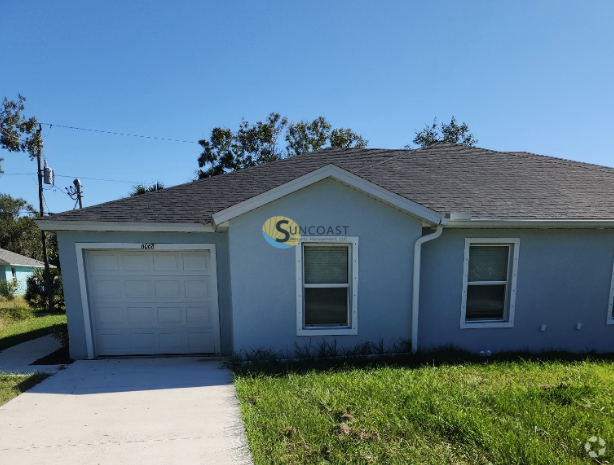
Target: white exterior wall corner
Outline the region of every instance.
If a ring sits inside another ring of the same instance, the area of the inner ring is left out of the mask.
[[[316,347],[324,342],[342,347],[351,348],[360,343],[384,341],[386,345],[411,337],[411,287],[414,243],[422,234],[422,221],[414,217],[332,179],[325,179],[230,220],[229,226],[230,273],[232,282],[233,326],[235,350],[242,351],[265,348],[285,353],[293,353],[296,345]],[[358,334],[337,336],[297,336],[297,306],[296,253],[294,249],[278,249],[268,244],[263,237],[262,228],[265,221],[274,216],[285,216],[293,220],[300,226],[348,226],[347,235],[359,237],[358,258]]]
[[[419,325],[421,350],[451,344],[472,351],[489,350],[493,351],[512,350],[565,350],[576,352],[591,350],[602,352],[614,352],[614,325],[606,325],[614,255],[614,230],[569,229],[546,230],[530,229],[447,229],[441,237],[424,245],[422,252],[421,308]],[[465,238],[520,238],[514,323],[512,328],[461,328],[459,324],[462,300]],[[540,331],[541,325],[546,325],[546,331]],[[577,323],[582,325],[578,331]]]
[[[218,303],[220,315],[220,334],[222,354],[228,355],[233,351],[232,340],[232,308],[230,298],[230,288],[227,234],[217,233],[182,233],[160,232],[128,232],[58,231],[58,243],[63,281],[70,343],[70,354],[73,359],[84,359],[88,357],[86,338],[86,331],[91,332],[91,328],[85,326],[75,244],[80,243],[91,243],[94,248],[96,243],[173,244],[212,244],[216,245],[218,295]]]

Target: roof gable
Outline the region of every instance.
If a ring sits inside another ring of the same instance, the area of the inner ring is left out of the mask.
[[[240,203],[218,212],[213,215],[214,224],[220,224],[311,185],[328,178],[333,179],[345,185],[361,192],[431,224],[439,224],[442,219],[441,215],[412,201],[391,192],[377,185],[365,180],[334,165],[327,165],[323,167]]]

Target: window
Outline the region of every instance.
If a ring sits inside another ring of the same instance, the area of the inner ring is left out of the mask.
[[[461,328],[484,328],[513,327],[515,302],[517,270],[519,249],[519,239],[482,238],[480,239],[465,239],[465,247],[463,284],[463,297],[461,311]]]
[[[16,280],[17,279],[16,272],[15,268],[11,268],[12,276],[13,280]]]
[[[344,237],[342,241],[329,237],[324,237],[320,240],[311,237],[309,242],[302,242],[296,246],[297,252],[297,335],[357,335],[357,238]]]

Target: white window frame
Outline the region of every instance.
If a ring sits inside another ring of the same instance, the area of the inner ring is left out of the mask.
[[[295,247],[296,249],[296,282],[297,298],[296,302],[297,306],[297,336],[327,336],[358,335],[357,299],[358,283],[358,237],[340,236],[341,237],[331,236],[302,237]],[[349,252],[348,266],[349,264],[348,277],[349,298],[348,311],[349,325],[345,327],[304,327],[304,281],[303,256],[304,244],[311,244],[337,246],[341,245],[348,246]]]
[[[460,324],[461,329],[476,328],[512,328],[514,324],[515,305],[520,238],[465,238],[465,244],[463,270],[463,284],[461,313]],[[503,321],[497,320],[473,321],[466,321],[467,296],[469,267],[470,249],[471,245],[494,245],[507,246],[511,247],[511,264],[507,282],[510,287],[509,291],[506,295],[505,317]]]
[[[614,265],[613,263],[612,275],[610,287],[610,291],[608,305],[608,311],[606,321],[606,325],[614,325]]]

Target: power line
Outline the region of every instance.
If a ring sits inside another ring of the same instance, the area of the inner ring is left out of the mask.
[[[36,173],[1,173],[0,176],[4,176],[21,175],[28,175],[26,176],[36,175]]]
[[[183,140],[152,136],[140,135],[102,130],[96,129],[75,127],[50,123],[38,123],[49,126],[50,128],[54,126],[64,128],[92,132],[96,132],[113,135],[126,136],[157,140],[184,143],[196,144],[199,142],[193,141]]]
[[[143,181],[128,181],[114,180],[97,178],[87,177],[74,176],[68,175],[64,175],[54,174],[54,176],[59,177],[77,178],[82,179],[93,180],[111,182],[135,184],[143,183]]]
[[[91,180],[122,183],[134,184],[145,183],[149,183],[145,181],[131,181],[115,180],[96,178],[66,175],[62,175],[54,173],[54,177],[58,177],[75,178]],[[30,176],[35,176],[37,173],[2,173],[0,176],[9,176],[13,175]]]

